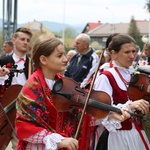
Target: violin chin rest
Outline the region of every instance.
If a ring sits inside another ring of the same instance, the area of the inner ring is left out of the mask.
[[[53,87],[52,91],[55,93],[59,92],[62,88],[63,87],[63,83],[62,79],[58,79],[55,83]]]

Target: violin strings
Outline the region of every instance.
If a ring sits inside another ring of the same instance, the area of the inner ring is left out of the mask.
[[[88,105],[96,108],[101,109],[105,111],[111,111],[116,112],[120,114],[121,114],[121,110],[118,108],[117,108],[105,103],[96,101],[97,100],[89,99],[89,101]],[[73,95],[74,99],[78,100],[77,101],[82,103],[83,105],[83,103],[85,100],[86,99],[81,97],[83,96],[77,95]],[[141,114],[131,113],[130,112],[131,117],[135,117],[140,119],[145,117]]]
[[[99,102],[95,100],[91,99],[89,99],[89,101],[88,105],[93,107],[101,109],[107,111],[113,111],[119,113],[121,113],[120,109],[117,108],[110,105],[106,104],[102,102]],[[83,98],[79,95],[74,95],[73,97],[77,98],[77,101],[80,102],[82,101],[83,103],[85,100],[85,98]]]

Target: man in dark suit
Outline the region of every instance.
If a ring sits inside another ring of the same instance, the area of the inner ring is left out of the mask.
[[[7,56],[8,55],[12,55],[13,51],[13,42],[11,41],[5,41],[3,44],[3,49],[4,53],[1,57]]]
[[[13,47],[14,45],[13,50],[14,51],[12,55],[5,56],[1,58],[0,59],[0,65],[1,67],[6,66],[10,71],[9,75],[8,73],[8,78],[4,81],[4,85],[0,85],[0,96],[1,98],[9,86],[16,84],[24,85],[30,74],[31,70],[30,64],[31,62],[27,56],[26,54],[30,43],[30,40],[32,36],[30,29],[22,27],[20,28],[18,28],[14,34],[13,39],[12,37]],[[16,149],[17,143],[17,138],[14,137],[16,136],[13,136],[12,141],[12,148],[15,149]]]
[[[91,76],[92,69],[96,67],[95,66],[98,62],[99,58],[98,56],[90,46],[90,39],[89,35],[82,33],[77,36],[74,41],[74,47],[76,48],[77,54],[74,55],[71,60],[68,67],[67,68],[64,74],[67,77],[71,78],[76,81],[80,83],[85,82],[86,82],[86,79],[90,78],[87,76]]]

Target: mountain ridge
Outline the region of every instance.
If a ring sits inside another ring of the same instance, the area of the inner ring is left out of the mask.
[[[55,22],[51,21],[37,21],[41,23],[47,28],[51,31],[55,33],[59,33],[61,31],[66,28],[71,28],[75,30],[77,34],[81,33],[84,28],[85,24],[76,25],[72,25],[60,23]],[[18,28],[25,25],[29,23],[28,21],[27,23],[23,23],[19,24],[18,22],[17,28]],[[2,31],[2,19],[0,19],[0,31]],[[32,20],[31,22],[33,22]]]

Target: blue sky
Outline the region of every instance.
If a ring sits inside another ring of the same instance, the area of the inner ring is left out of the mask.
[[[137,20],[142,20],[146,19],[147,20],[149,19],[149,15],[144,8],[146,1],[147,0],[18,0],[18,23],[25,23],[33,21],[34,19],[38,21],[50,21],[62,23],[73,24],[81,24],[89,22],[96,22],[100,21],[103,23],[115,23],[124,22],[122,23],[130,22],[131,16],[133,16]],[[0,18],[2,18],[2,1],[4,0],[0,0]]]

